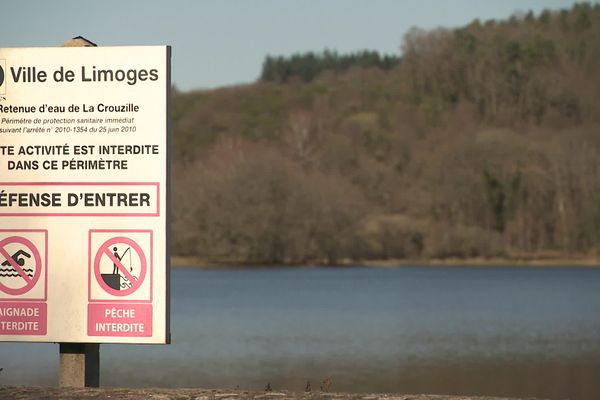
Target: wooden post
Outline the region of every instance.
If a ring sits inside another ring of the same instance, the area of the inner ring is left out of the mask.
[[[59,377],[59,387],[99,387],[99,344],[81,343],[59,343],[60,366]],[[95,47],[96,44],[80,36],[78,36],[63,43],[60,47]]]
[[[99,344],[79,343],[59,343],[60,363],[59,387],[99,387]]]

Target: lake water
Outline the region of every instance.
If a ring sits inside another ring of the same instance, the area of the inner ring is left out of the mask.
[[[534,396],[555,399],[600,399],[600,269],[564,268],[457,267],[404,267],[400,268],[316,268],[203,270],[199,269],[174,269],[172,273],[172,345],[165,346],[101,345],[101,386],[143,386],[263,389],[269,383],[273,389],[304,390],[308,381],[314,391],[329,377],[333,391],[424,393],[520,396]],[[0,384],[57,385],[58,345],[0,343]]]

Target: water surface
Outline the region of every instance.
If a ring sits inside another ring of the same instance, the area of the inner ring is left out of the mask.
[[[463,394],[582,399],[600,399],[600,269],[569,268],[449,267],[404,267],[398,268],[308,268],[203,270],[199,269],[174,269],[172,276],[172,346],[101,345],[101,384],[105,386],[227,387],[262,389],[269,383],[276,389],[304,390],[307,382],[316,390],[326,378],[331,378],[332,390],[341,391]],[[57,384],[58,346],[54,344],[25,344],[3,343],[0,347],[0,384]]]

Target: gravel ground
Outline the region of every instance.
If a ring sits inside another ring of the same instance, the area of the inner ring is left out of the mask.
[[[250,399],[263,400],[323,400],[327,399],[372,400],[488,400],[517,400],[501,397],[442,396],[438,395],[366,394],[331,393],[318,391],[298,393],[281,391],[260,392],[236,390],[178,389],[127,389],[105,388],[54,388],[11,386],[0,386],[0,400],[66,400],[85,399],[138,400],[242,400]],[[531,398],[519,400],[536,400]]]

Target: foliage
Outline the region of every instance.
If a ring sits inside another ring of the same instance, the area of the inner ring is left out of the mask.
[[[317,54],[310,52],[303,54],[295,54],[289,57],[279,56],[267,56],[264,60],[260,79],[263,81],[272,81],[281,83],[285,83],[296,78],[308,83],[324,72],[327,71],[338,73],[346,71],[351,68],[356,67],[364,68],[373,67],[389,70],[398,64],[399,58],[391,55],[381,55],[375,51],[365,51],[344,55],[340,55],[334,51],[325,50],[322,54]]]
[[[404,37],[402,60],[382,64],[382,57],[367,53],[347,57],[330,52],[286,58],[267,58],[261,81],[251,85],[174,95],[174,253],[202,257],[212,262],[251,263],[327,263],[378,258],[477,257],[515,256],[548,251],[587,253],[600,251],[600,102],[600,5],[579,4],[568,10],[516,15],[505,21],[474,22],[457,30],[412,30]]]

